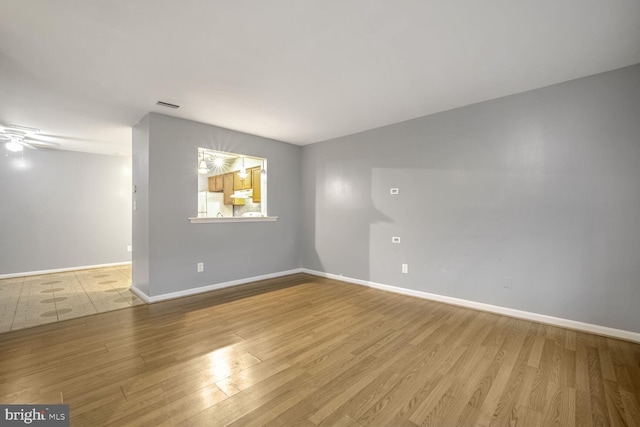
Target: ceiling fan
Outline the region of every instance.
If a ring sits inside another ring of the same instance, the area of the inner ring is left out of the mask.
[[[9,152],[22,152],[24,148],[32,149],[43,148],[58,148],[60,144],[38,140],[34,135],[40,132],[39,129],[23,127],[23,126],[14,125],[0,126],[0,143],[5,143],[5,149]]]

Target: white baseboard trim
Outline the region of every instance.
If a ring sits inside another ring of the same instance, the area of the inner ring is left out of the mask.
[[[0,275],[0,279],[20,277],[49,274],[65,272],[77,270],[93,269],[98,268],[118,266],[125,265],[130,265],[132,261],[127,261],[125,262],[109,263],[105,264],[91,265],[63,268],[46,270],[33,271],[17,273],[4,274]]]
[[[607,327],[561,318],[530,312],[452,297],[397,287],[339,275],[312,270],[303,268],[301,272],[313,275],[328,278],[396,293],[474,309],[508,316],[575,330],[621,339],[634,342],[640,343],[640,333]]]
[[[130,291],[134,294],[140,299],[147,304],[150,304],[149,296],[145,293],[139,289],[137,288],[135,284],[131,284]]]
[[[263,280],[270,279],[293,274],[301,273],[303,269],[298,268],[295,269],[246,278],[220,283],[174,292],[153,296],[149,296],[139,289],[133,283],[130,289],[135,295],[143,301],[148,304],[189,296],[235,286]]]

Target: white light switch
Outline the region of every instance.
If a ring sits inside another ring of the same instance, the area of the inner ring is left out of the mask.
[[[390,189],[390,193],[391,195],[395,195],[399,194],[399,188],[392,188]]]
[[[392,238],[392,243],[400,243],[401,241],[400,237],[395,236],[393,237]]]

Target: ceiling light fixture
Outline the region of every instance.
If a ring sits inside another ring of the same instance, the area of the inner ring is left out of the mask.
[[[216,168],[221,168],[224,166],[225,160],[221,157],[214,156],[213,163]]]
[[[57,144],[29,139],[30,135],[39,133],[40,129],[12,124],[10,125],[0,125],[0,142],[4,142],[5,148],[5,155],[8,156],[12,153],[18,153],[23,157],[25,148],[31,149],[35,149],[39,146],[49,147],[59,145]]]
[[[11,141],[6,143],[5,146],[5,147],[8,151],[15,152],[21,152],[23,149],[23,145],[19,143],[12,140]]]

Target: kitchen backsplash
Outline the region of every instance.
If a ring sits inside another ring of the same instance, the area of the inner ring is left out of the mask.
[[[245,213],[252,212],[261,212],[261,203],[252,203],[251,199],[247,199],[244,205],[233,206],[234,211],[232,216],[236,217],[241,216]]]

